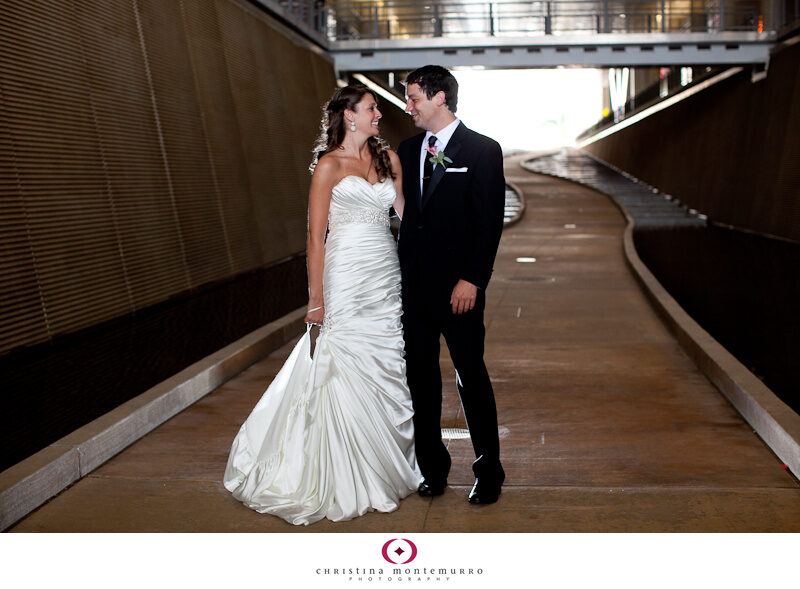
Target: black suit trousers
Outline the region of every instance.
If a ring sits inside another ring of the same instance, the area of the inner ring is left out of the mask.
[[[441,437],[442,380],[439,362],[440,348],[440,335],[444,336],[455,368],[458,390],[476,457],[473,467],[476,476],[503,481],[504,474],[500,463],[496,405],[490,379],[483,359],[485,330],[483,320],[485,301],[484,291],[479,289],[475,307],[470,311],[460,315],[453,314],[447,298],[426,293],[403,292],[403,323],[406,346],[407,376],[415,412],[414,419],[416,452],[420,468],[425,479],[435,485],[446,481],[452,461]]]

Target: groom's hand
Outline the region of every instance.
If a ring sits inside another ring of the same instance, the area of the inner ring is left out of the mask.
[[[453,289],[450,302],[452,307],[453,314],[461,314],[472,310],[475,304],[477,296],[477,287],[471,283],[464,280],[460,279]]]

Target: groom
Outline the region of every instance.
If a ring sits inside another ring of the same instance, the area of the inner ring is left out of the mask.
[[[483,360],[485,328],[483,322],[485,296],[502,230],[505,195],[502,153],[498,142],[468,129],[456,116],[458,83],[444,67],[429,65],[413,71],[406,79],[407,109],[416,126],[426,131],[402,142],[397,149],[402,164],[405,210],[400,230],[399,247],[403,295],[403,318],[408,382],[414,407],[415,445],[418,460],[424,479],[418,490],[423,497],[443,494],[452,460],[441,438],[442,383],[439,362],[440,335],[444,335],[456,372],[457,386],[476,457],[472,466],[476,479],[467,501],[481,504],[497,502],[505,476],[500,460],[497,414],[491,382]]]

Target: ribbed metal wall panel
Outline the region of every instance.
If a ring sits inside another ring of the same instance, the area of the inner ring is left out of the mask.
[[[156,0],[136,0],[139,11],[140,36],[143,44],[157,117],[168,180],[168,195],[180,234],[185,264],[191,286],[223,278],[230,270],[223,230],[205,137],[193,79],[191,62],[179,3]]]
[[[767,77],[754,82],[750,70],[744,70],[672,106],[587,146],[587,151],[654,186],[707,216],[712,222],[800,242],[800,92],[800,43],[784,46],[771,57]]]
[[[0,353],[84,328],[154,304],[188,290],[263,266],[304,249],[309,152],[317,130],[320,104],[330,96],[335,84],[331,63],[271,25],[270,19],[244,2],[232,0],[107,0],[103,2],[3,0],[0,22]]]
[[[204,135],[211,164],[209,169],[212,176],[226,239],[229,262],[234,273],[239,273],[257,267],[263,258],[259,240],[254,238],[259,232],[254,218],[250,187],[242,141],[242,132],[239,127],[217,15],[215,2],[181,2],[190,51],[197,95],[201,110]]]
[[[275,149],[290,140],[286,109],[280,89],[282,82],[275,73],[275,61],[281,56],[280,40],[271,46],[263,24],[253,19],[243,19],[240,7],[220,0],[218,4],[224,51],[234,98],[236,116],[243,131],[242,140],[253,199],[255,219],[260,228],[261,246],[266,257],[277,257],[289,239],[281,215],[280,199],[269,196],[285,194],[287,187],[287,176],[293,176],[296,184],[299,180],[297,168],[291,168],[291,160],[287,149]],[[288,164],[291,169],[281,173]]]
[[[18,190],[25,213],[25,225],[47,326],[51,333],[68,331],[80,325],[107,319],[120,311],[120,298],[124,309],[127,299],[111,215],[102,157],[95,130],[95,121],[82,53],[79,26],[70,5],[44,1],[35,3],[7,2],[2,11],[4,38],[0,50],[0,68],[2,72],[3,118],[9,132],[18,181]],[[15,343],[3,337],[3,346]]]

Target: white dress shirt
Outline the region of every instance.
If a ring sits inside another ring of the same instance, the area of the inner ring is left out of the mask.
[[[423,139],[420,154],[420,167],[419,171],[420,183],[420,193],[422,194],[423,173],[425,157],[430,157],[427,151],[429,136],[436,135],[436,146],[439,153],[443,152],[445,148],[460,122],[460,119],[456,117],[452,122],[435,134],[431,132],[427,131]]]

